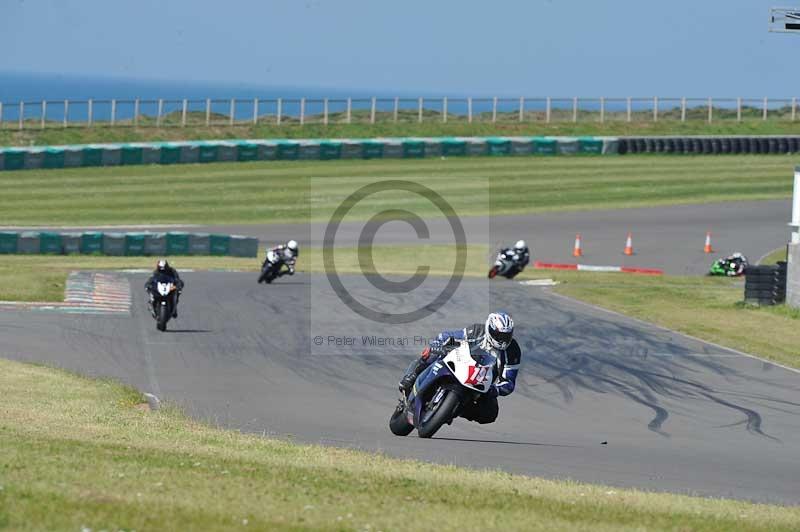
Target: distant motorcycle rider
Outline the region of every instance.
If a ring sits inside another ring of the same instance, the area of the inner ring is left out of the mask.
[[[725,258],[719,259],[713,263],[709,274],[714,275],[736,277],[743,275],[749,264],[747,258],[741,252],[736,252]]]
[[[529,249],[524,240],[518,240],[513,247],[505,248],[498,253],[498,257],[503,258],[511,262],[511,267],[501,275],[510,279],[521,273],[530,262],[530,254]]]
[[[460,415],[469,420],[483,424],[495,422],[499,411],[497,396],[506,396],[513,393],[521,361],[521,350],[517,341],[513,339],[514,324],[512,318],[504,312],[492,312],[483,324],[477,323],[460,330],[441,332],[422,352],[420,358],[411,364],[399,384],[400,390],[407,395],[424,369],[437,360],[445,356],[449,349],[455,346],[458,340],[465,340],[476,343],[483,349],[497,357],[499,380],[489,392],[480,396],[476,402],[468,406]]]
[[[157,263],[156,267],[152,274],[145,284],[145,290],[150,294],[155,291],[155,283],[157,282],[157,278],[167,276],[176,285],[177,289],[176,299],[172,317],[177,319],[177,309],[178,303],[184,284],[177,271],[169,265],[168,261],[164,259],[160,259]],[[155,312],[151,304],[151,314]]]
[[[295,268],[296,260],[299,254],[299,248],[296,240],[290,240],[286,243],[267,249],[266,256],[264,264],[268,264],[278,265],[285,264],[288,271],[279,270],[276,276],[281,276],[287,273],[292,276],[295,272]]]

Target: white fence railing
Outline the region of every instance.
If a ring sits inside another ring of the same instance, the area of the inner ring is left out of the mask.
[[[338,124],[404,122],[540,122],[544,123],[615,122],[701,121],[711,123],[718,121],[784,120],[794,122],[797,118],[797,98],[696,98],[634,97],[612,98],[545,97],[491,98],[362,97],[356,98],[146,99],[107,99],[0,102],[0,129],[33,129],[106,126],[163,127],[233,126],[267,124],[274,125]]]

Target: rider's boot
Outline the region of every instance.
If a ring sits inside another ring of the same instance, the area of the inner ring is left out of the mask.
[[[429,349],[426,349],[421,357],[411,363],[406,372],[399,382],[399,388],[406,396],[410,392],[417,378],[428,365],[429,353]]]

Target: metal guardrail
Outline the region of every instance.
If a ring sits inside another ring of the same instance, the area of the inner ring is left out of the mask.
[[[771,98],[606,97],[584,98],[575,97],[461,98],[359,97],[355,98],[148,99],[106,99],[0,102],[0,128],[21,130],[54,128],[126,126],[133,127],[199,127],[252,125],[363,124],[410,122],[468,122],[534,122],[549,123],[699,121],[710,123],[721,121],[797,121],[797,98]]]

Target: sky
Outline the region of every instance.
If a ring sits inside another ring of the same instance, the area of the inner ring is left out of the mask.
[[[759,0],[674,0],[659,3],[642,0],[482,0],[405,0],[401,2],[365,0],[0,0],[0,71],[56,73],[79,76],[169,80],[185,83],[213,82],[242,86],[278,86],[411,92],[424,94],[562,96],[793,96],[797,91],[800,36],[767,32],[770,3]]]

